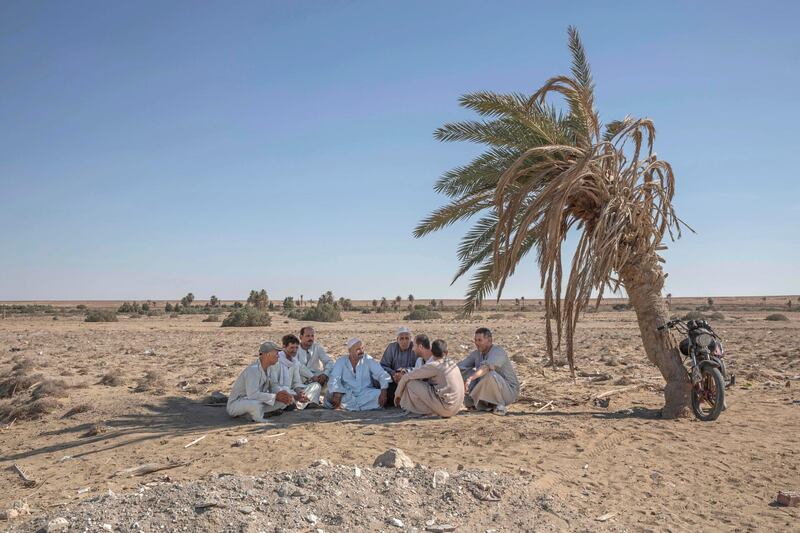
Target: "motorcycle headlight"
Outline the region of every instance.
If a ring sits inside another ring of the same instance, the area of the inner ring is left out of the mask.
[[[695,343],[699,346],[704,348],[708,348],[714,340],[712,336],[706,333],[702,333],[695,338]]]

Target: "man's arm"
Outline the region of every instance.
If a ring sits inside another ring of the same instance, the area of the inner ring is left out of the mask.
[[[457,364],[458,368],[462,370],[471,370],[475,368],[475,357],[473,353],[470,353],[467,357]]]
[[[394,344],[390,343],[385,350],[381,359],[380,364],[384,371],[391,375],[394,371],[393,364],[394,366],[394,354],[392,348]]]
[[[326,375],[326,376],[330,376],[333,369],[334,363],[333,359],[328,355],[324,348],[320,345],[316,348],[319,350],[317,354],[320,360],[323,364],[323,368],[322,373]]]
[[[342,374],[343,364],[336,365],[336,363],[333,367],[328,385],[328,389],[330,393],[336,393],[343,394],[347,392],[346,388],[342,382]],[[346,359],[346,355],[342,358]],[[345,361],[346,364],[350,361]]]
[[[381,389],[387,389],[392,380],[390,374],[379,364],[372,358],[369,362],[369,366],[371,377],[375,380],[379,382]]]
[[[262,391],[260,387],[260,376],[258,372],[248,370],[245,376],[245,381],[246,399],[259,401],[268,405],[274,405],[276,396],[272,393]]]

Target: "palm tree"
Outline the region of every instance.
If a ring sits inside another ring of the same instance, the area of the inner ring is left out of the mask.
[[[532,95],[479,92],[461,96],[461,105],[482,115],[486,119],[446,124],[434,133],[441,141],[469,141],[487,145],[489,149],[468,164],[446,172],[435,184],[435,190],[452,198],[450,203],[434,211],[416,226],[417,238],[480,214],[457,248],[460,265],[453,282],[469,271],[474,271],[465,299],[464,313],[471,313],[490,292],[499,299],[508,276],[532,249],[537,256],[546,308],[546,337],[549,356],[563,344],[574,376],[574,334],[579,316],[594,297],[598,306],[606,290],[625,289],[636,312],[646,354],[666,379],[664,417],[682,416],[688,412],[690,384],[671,337],[656,328],[669,318],[661,294],[665,277],[658,252],[664,249],[663,239],[679,237],[682,223],[673,211],[674,178],[671,166],[653,153],[655,131],[652,121],[627,117],[602,125],[594,104],[594,82],[578,32],[571,26],[568,31],[572,63],[571,75],[553,77]],[[578,243],[566,273],[562,267],[562,246],[570,230],[577,230]],[[545,101],[547,96],[555,94],[566,101],[563,111]]]

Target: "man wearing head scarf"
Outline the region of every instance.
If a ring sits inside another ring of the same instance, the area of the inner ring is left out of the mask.
[[[230,416],[235,417],[246,415],[256,422],[264,422],[264,413],[281,411],[294,401],[294,397],[288,392],[280,387],[276,365],[279,358],[279,347],[275,342],[266,341],[260,345],[258,359],[246,368],[237,378],[232,387],[227,404],[227,411]]]
[[[389,344],[385,350],[380,363],[383,368],[391,377],[391,382],[387,390],[388,398],[387,403],[394,406],[394,394],[397,384],[405,373],[413,370],[417,357],[414,351],[411,339],[411,332],[407,327],[403,326],[397,330],[396,341]]]
[[[395,404],[412,413],[423,415],[437,415],[443,417],[451,417],[458,413],[462,406],[465,393],[461,373],[455,363],[447,357],[447,346],[444,340],[435,340],[428,350],[421,352],[421,357],[425,362],[422,366],[402,376],[397,388],[395,398]]]
[[[387,389],[391,380],[390,376],[375,359],[364,353],[362,341],[356,338],[351,338],[347,343],[348,355],[338,358],[333,367],[328,385],[328,394],[325,401],[325,407],[353,411],[369,410],[382,408],[387,402]],[[373,387],[373,382],[378,382],[379,388]]]

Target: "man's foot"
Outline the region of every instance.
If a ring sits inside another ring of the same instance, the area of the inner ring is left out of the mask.
[[[493,413],[498,415],[503,416],[507,414],[507,407],[503,404],[499,404],[497,405],[496,405],[493,411]]]

